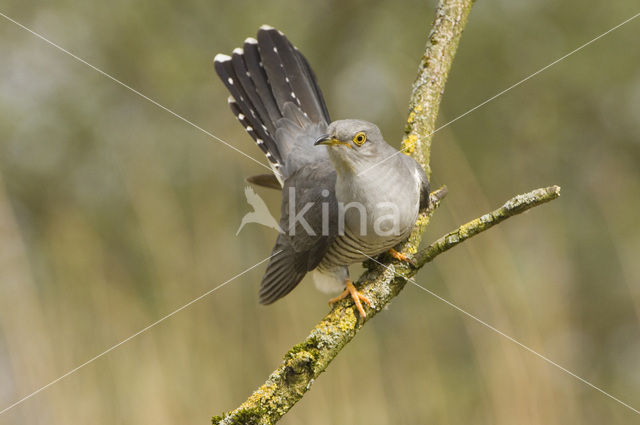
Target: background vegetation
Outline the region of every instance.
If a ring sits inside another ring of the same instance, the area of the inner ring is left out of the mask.
[[[261,172],[262,168],[7,21],[0,18],[0,410],[269,255],[275,232],[253,225],[234,236],[243,214],[250,210],[243,196],[244,176]],[[447,184],[451,192],[432,220],[427,241],[496,206],[515,193],[556,183],[564,188],[561,200],[509,221],[437,259],[420,273],[416,281],[638,408],[640,404],[640,119],[640,52],[637,48],[639,18],[438,133],[433,141],[433,185]],[[282,29],[307,56],[317,73],[333,118],[357,117],[377,122],[390,143],[398,146],[406,114],[408,96],[433,12],[434,2],[336,1],[332,2],[252,1],[57,1],[43,3],[4,0],[1,11],[255,157],[262,155],[226,108],[226,92],[213,72],[213,55],[228,52],[265,22]],[[371,322],[281,423],[288,424],[366,423],[527,424],[629,424],[637,415],[410,285],[386,313]],[[139,424],[208,423],[210,415],[235,407],[253,390],[327,309],[326,297],[306,281],[288,297],[269,307],[258,306],[256,293],[263,265],[1,416],[0,424]],[[625,0],[604,3],[482,0],[473,9],[448,83],[440,118],[445,123],[639,11],[635,1]],[[264,189],[261,193],[274,213],[279,209],[279,194]]]

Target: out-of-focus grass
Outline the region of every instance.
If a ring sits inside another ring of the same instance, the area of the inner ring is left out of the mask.
[[[255,164],[2,19],[0,24],[0,410],[269,255],[276,234],[253,225],[234,235],[246,211],[243,177],[263,171]],[[418,282],[636,407],[640,406],[640,236],[638,212],[640,207],[640,54],[635,47],[640,21],[633,22],[445,129],[435,136],[432,163],[434,187],[445,182],[451,191],[428,231],[431,239],[492,208],[515,193],[554,183],[564,187],[561,199],[508,222],[440,257],[419,274]],[[420,2],[207,2],[201,1],[81,2],[59,1],[42,4],[8,0],[1,10],[260,160],[261,154],[227,110],[225,91],[214,74],[211,59],[218,52],[228,52],[265,22],[284,30],[305,53],[316,70],[334,118],[359,117],[379,123],[388,141],[397,144],[405,118],[407,97],[434,7]],[[637,419],[632,412],[410,285],[385,313],[368,325],[284,420],[285,424],[367,423],[626,424]],[[209,416],[234,407],[256,387],[326,310],[326,298],[308,282],[271,307],[258,306],[256,291],[264,267],[258,268],[1,416],[0,424],[135,423],[207,423]],[[448,86],[441,112],[443,124],[638,11],[631,0],[589,5],[572,2],[478,2],[473,10]],[[277,192],[261,191],[273,212],[279,210]]]

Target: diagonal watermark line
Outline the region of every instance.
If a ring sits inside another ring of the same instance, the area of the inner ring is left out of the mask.
[[[419,284],[414,279],[402,275],[398,273],[393,269],[380,262],[374,258],[360,251],[360,253],[389,270],[396,275],[407,280],[419,288],[433,296],[460,312],[519,346],[542,359],[548,363],[558,368],[573,377],[617,402],[627,408],[640,415],[640,411],[605,391],[583,378],[579,376],[548,358],[512,337],[458,306],[430,290]]]
[[[0,411],[1,415],[41,392],[65,378],[69,376],[98,359],[145,332],[209,295],[241,276],[270,259],[282,251],[277,251],[266,258],[262,260],[201,295],[147,326],[104,351],[52,381],[29,394]]]
[[[527,81],[574,54],[633,20],[640,16],[640,12],[636,14],[578,47],[547,65],[491,97],[448,122],[437,128],[425,137],[429,137],[432,135],[471,113]],[[358,176],[364,174],[398,154],[402,152],[403,148],[391,155],[360,172]],[[414,142],[404,147],[404,149],[408,148],[418,142]]]
[[[123,82],[79,57],[43,36],[6,15],[0,11],[0,16],[11,22],[52,46],[91,68],[106,77],[160,108],[212,138],[237,152],[272,172],[272,169],[258,160],[240,150],[219,137],[208,131],[170,109],[166,107]]]

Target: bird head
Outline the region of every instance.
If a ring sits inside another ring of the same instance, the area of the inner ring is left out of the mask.
[[[384,140],[378,127],[370,122],[360,120],[349,119],[334,121],[329,125],[327,133],[316,140],[314,146],[327,145],[329,156],[338,171],[347,170],[358,172],[384,158],[385,154],[390,147]]]

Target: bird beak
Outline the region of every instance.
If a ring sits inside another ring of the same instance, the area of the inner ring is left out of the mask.
[[[323,145],[331,146],[342,145],[349,147],[347,148],[352,148],[352,147],[349,143],[343,142],[338,139],[334,138],[329,135],[323,135],[314,142],[314,146]]]
[[[323,145],[331,145],[336,144],[337,140],[332,138],[330,135],[327,134],[320,137],[314,142],[314,146]]]

